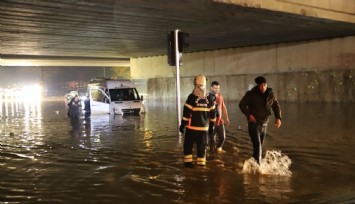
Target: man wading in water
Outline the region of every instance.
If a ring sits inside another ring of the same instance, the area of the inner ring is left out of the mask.
[[[275,127],[278,128],[281,126],[281,113],[280,106],[271,88],[268,88],[265,77],[258,76],[255,80],[257,86],[247,92],[240,102],[239,106],[241,110],[248,120],[248,130],[253,146],[253,156],[259,165],[262,157],[262,146],[265,136],[266,136],[267,124],[269,120],[269,116],[271,115],[271,108],[273,111],[276,119],[275,122]]]
[[[193,157],[192,152],[193,146],[196,142],[197,150],[197,166],[206,166],[206,155],[207,133],[211,134],[214,130],[214,125],[216,120],[215,107],[214,100],[215,102],[215,96],[211,94],[206,94],[206,78],[202,75],[197,75],[194,80],[194,88],[193,92],[189,95],[187,100],[184,106],[183,112],[183,116],[179,130],[183,134],[186,126],[186,131],[184,141],[184,163],[186,167],[193,167]]]
[[[223,153],[225,152],[222,148],[223,145],[226,137],[225,134],[224,120],[222,118],[223,114],[225,116],[226,120],[226,125],[229,125],[230,123],[226,106],[224,102],[223,96],[220,93],[220,86],[218,82],[214,80],[211,84],[211,90],[212,94],[214,94],[216,98],[216,118],[215,131],[211,134],[209,134],[209,139],[210,151],[211,155],[215,154],[216,153]],[[216,134],[218,137],[218,142],[216,145]]]

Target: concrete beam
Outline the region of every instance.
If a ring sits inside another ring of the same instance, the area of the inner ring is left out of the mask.
[[[50,56],[41,56],[19,55],[0,55],[0,66],[60,66],[64,67],[69,66],[81,67],[79,66],[94,67],[96,66],[101,67],[130,67],[130,58],[105,58],[83,57],[68,57],[64,56],[60,57]]]
[[[226,3],[244,6],[245,7],[249,7],[265,9],[269,10],[282,12],[295,14],[312,17],[322,18],[326,19],[346,22],[355,23],[355,1],[351,0],[266,0],[215,0],[215,2]]]

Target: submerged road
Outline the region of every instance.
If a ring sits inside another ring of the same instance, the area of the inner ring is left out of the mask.
[[[355,145],[354,106],[343,104],[281,104],[284,116],[282,129],[277,130],[270,124],[264,150],[277,150],[287,155],[292,161],[290,168],[291,176],[249,174],[242,172],[244,162],[250,158],[252,150],[245,121],[235,102],[227,102],[232,124],[226,128],[227,139],[224,148],[227,152],[215,160],[208,158],[206,168],[184,169],[182,162],[182,138],[176,135],[176,117],[175,104],[160,104],[156,102],[146,103],[147,113],[141,116],[114,117],[104,115],[72,121],[67,117],[64,102],[51,101],[34,103],[14,102],[1,100],[0,113],[0,201],[14,203],[139,203],[238,203],[323,202],[328,203],[355,202],[355,177],[353,151]]]

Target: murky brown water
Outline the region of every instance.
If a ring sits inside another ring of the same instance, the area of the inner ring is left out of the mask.
[[[276,131],[270,124],[264,150],[280,150],[292,160],[290,170],[293,176],[242,174],[243,163],[250,158],[252,149],[245,122],[235,102],[227,102],[232,121],[231,126],[226,128],[227,138],[224,148],[228,153],[220,156],[220,160],[208,161],[206,168],[185,169],[182,164],[182,139],[176,136],[176,117],[174,105],[146,104],[148,112],[144,116],[114,117],[107,115],[71,121],[67,117],[63,102],[49,102],[22,104],[3,100],[0,111],[1,120],[0,129],[0,202],[20,203],[190,203],[355,203],[355,169],[354,150],[355,144],[354,105],[308,104],[281,104],[284,114],[283,127]]]

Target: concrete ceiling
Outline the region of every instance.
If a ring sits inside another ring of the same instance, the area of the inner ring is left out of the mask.
[[[67,57],[82,59],[93,57],[93,59],[117,59],[133,57],[151,56],[166,54],[167,46],[167,31],[177,28],[190,34],[190,46],[186,52],[190,52],[235,47],[259,45],[308,40],[320,39],[355,35],[355,24],[347,23],[253,8],[215,2],[211,0],[74,0],[0,0],[1,22],[1,59],[46,58],[53,59]]]

